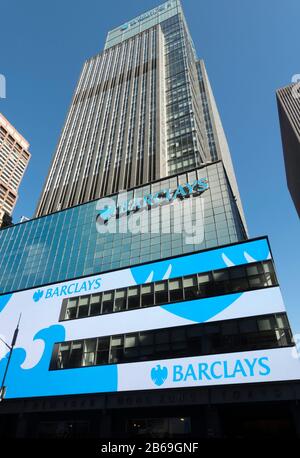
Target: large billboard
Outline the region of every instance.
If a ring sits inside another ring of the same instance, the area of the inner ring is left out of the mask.
[[[49,370],[53,350],[56,343],[179,326],[282,312],[285,311],[279,288],[275,287],[160,305],[150,307],[70,320],[61,320],[61,313],[64,299],[147,283],[249,263],[271,259],[268,243],[265,238],[247,242],[120,270],[0,296],[0,338],[10,344],[20,313],[21,317],[17,343],[12,355],[6,380],[6,398],[11,398],[148,389],[279,380],[299,378],[300,370],[298,359],[292,358],[291,348],[175,359],[117,364],[58,370]],[[7,349],[2,342],[0,346],[0,378],[2,379],[7,362]]]

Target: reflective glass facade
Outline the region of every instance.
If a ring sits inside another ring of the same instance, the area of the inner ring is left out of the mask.
[[[186,232],[176,233],[178,229],[177,221],[171,211],[169,215],[170,234],[160,230],[156,233],[111,233],[101,234],[96,231],[97,200],[49,215],[31,220],[0,231],[0,242],[2,249],[0,265],[0,284],[1,292],[15,291],[44,284],[115,269],[122,267],[190,252],[239,241],[245,238],[244,231],[222,163],[218,162],[191,172],[175,176],[133,189],[128,194],[129,198],[142,196],[167,188],[176,189],[179,184],[191,183],[196,179],[207,178],[209,188],[200,196],[189,199],[185,219],[192,226],[200,221],[194,204],[199,197],[203,200],[204,238],[201,243],[187,243]],[[147,211],[150,221],[157,219],[157,212]],[[176,205],[180,212],[184,201],[177,200]],[[169,210],[170,204],[161,208],[161,212]]]
[[[109,32],[104,51],[87,60],[84,64],[36,212],[36,216],[42,216],[124,190],[192,169],[222,159],[242,217],[243,213],[232,165],[226,139],[220,136],[218,129],[212,130],[212,123],[221,126],[216,107],[210,107],[212,96],[206,72],[200,69],[194,46],[179,1],[171,0]],[[212,152],[211,142],[215,143],[216,149]],[[206,124],[208,115],[211,120],[211,125]]]

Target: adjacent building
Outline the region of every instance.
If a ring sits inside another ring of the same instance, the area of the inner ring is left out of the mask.
[[[0,112],[0,227],[7,225],[11,222],[11,216],[18,198],[18,189],[31,156],[28,150],[29,148],[29,144],[24,138],[9,122]]]
[[[300,96],[299,83],[293,83],[276,91],[281,134],[283,148],[287,182],[289,190],[299,217],[300,217],[300,176],[299,172],[300,168]]]
[[[108,32],[103,52],[88,60],[84,65],[34,218],[0,231],[0,334],[7,343],[12,339],[18,318],[22,314],[18,337],[5,380],[4,400],[1,404],[0,435],[24,437],[162,437],[167,438],[272,436],[291,437],[299,433],[300,364],[279,286],[273,257],[267,236],[249,240],[230,153],[204,63],[198,59],[179,1],[171,0]],[[7,348],[0,344],[0,380],[7,366]]]

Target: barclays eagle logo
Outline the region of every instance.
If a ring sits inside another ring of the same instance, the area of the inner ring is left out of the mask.
[[[41,290],[37,290],[33,295],[33,299],[36,303],[37,302],[41,299],[43,295],[43,291]]]
[[[167,367],[162,367],[158,364],[157,366],[152,368],[151,373],[151,377],[153,382],[158,386],[164,385],[163,384],[167,378],[168,374],[168,370]]]

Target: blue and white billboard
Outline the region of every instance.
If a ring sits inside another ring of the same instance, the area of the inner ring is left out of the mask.
[[[61,370],[48,370],[55,343],[141,331],[259,315],[284,312],[284,306],[279,288],[275,287],[187,301],[72,320],[59,321],[63,299],[162,280],[270,259],[271,255],[265,238],[230,246],[98,275],[0,296],[0,338],[10,343],[21,312],[22,314],[17,344],[13,352],[5,384],[7,388],[6,398],[15,398],[150,389],[176,387],[294,379],[300,376],[299,360],[292,357],[290,348],[276,349],[225,355],[218,355],[132,363],[116,364]],[[0,344],[0,378],[2,378],[7,362],[7,348]]]

